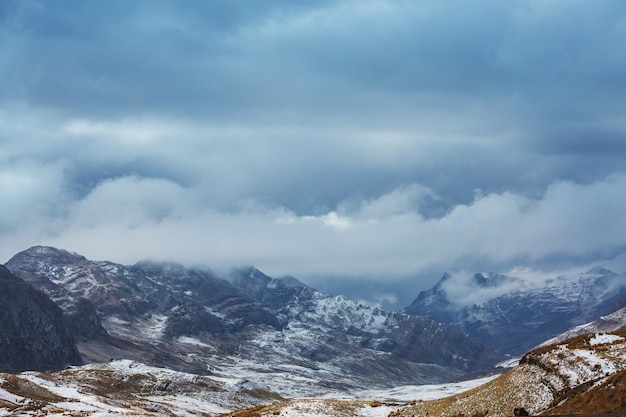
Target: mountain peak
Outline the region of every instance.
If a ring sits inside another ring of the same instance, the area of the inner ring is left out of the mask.
[[[481,273],[473,274],[472,281],[475,285],[476,284],[481,288],[496,288],[506,284],[516,283],[517,282],[521,284],[522,280],[504,275],[491,272],[487,273]]]
[[[610,275],[614,275],[616,274],[612,271],[608,269],[604,268],[600,266],[595,266],[586,272],[585,275],[599,275],[603,276]]]
[[[452,277],[451,273],[445,272],[436,285],[436,286],[440,286],[451,279]]]
[[[47,246],[33,246],[13,256],[7,263],[9,263],[17,258],[24,259],[41,260],[45,259],[49,261],[54,260],[54,263],[59,264],[68,264],[75,263],[78,261],[86,261],[85,257],[76,253],[65,250]]]
[[[290,275],[289,275],[284,276],[279,278],[282,282],[284,282],[287,287],[295,288],[300,287],[306,287],[308,286],[296,278]]]

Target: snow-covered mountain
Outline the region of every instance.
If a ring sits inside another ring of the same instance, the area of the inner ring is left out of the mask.
[[[41,415],[262,416],[354,416],[369,417],[422,415],[499,417],[511,415],[514,407],[522,407],[532,414],[616,413],[626,411],[626,333],[600,331],[598,326],[619,327],[624,325],[624,307],[576,330],[594,330],[569,339],[564,335],[525,354],[516,366],[502,375],[439,386],[410,386],[465,376],[462,369],[423,362],[425,355],[464,369],[477,365],[481,354],[484,360],[499,357],[457,331],[428,319],[381,311],[344,298],[322,294],[292,278],[274,279],[251,267],[232,271],[228,282],[207,271],[190,270],[174,264],[142,263],[130,266],[88,260],[79,255],[52,248],[36,247],[17,255],[7,265],[54,298],[64,311],[53,305],[57,319],[65,320],[67,331],[76,332],[79,351],[91,363],[59,371],[0,374],[0,415]],[[520,292],[536,289],[524,281],[482,273],[471,282],[500,297],[513,286]],[[610,279],[598,286],[580,284],[596,296],[613,288]],[[10,283],[33,292],[31,288],[2,268]],[[39,316],[26,309],[19,316],[27,321]],[[10,303],[12,285],[8,285],[3,303]],[[52,303],[43,293],[34,291],[42,303]],[[485,294],[472,294],[473,300],[486,299]],[[37,333],[49,333],[46,326]],[[411,348],[422,353],[407,353]]]
[[[434,363],[455,368],[469,370],[486,369],[497,357],[501,357],[461,332],[428,318],[410,315],[398,312],[388,312],[352,301],[343,296],[329,296],[293,280],[274,279],[253,268],[234,270],[229,277],[236,288],[274,312],[292,327],[297,326],[316,329],[332,340],[350,345],[392,353],[401,358],[416,362]]]
[[[573,276],[562,276],[539,283],[492,273],[476,274],[470,277],[454,277],[447,274],[431,289],[420,293],[410,306],[405,309],[407,313],[432,318],[450,325],[475,337],[490,347],[505,353],[517,355],[575,326],[587,323],[609,313],[619,300],[626,295],[626,278],[603,268],[596,267],[584,273]]]
[[[107,362],[113,359],[128,359],[196,374],[256,380],[260,387],[294,395],[308,395],[332,390],[448,381],[470,371],[489,368],[503,357],[463,334],[434,321],[398,313],[387,313],[338,297],[324,295],[292,279],[274,280],[251,268],[244,276],[250,288],[257,287],[266,293],[265,300],[239,285],[234,285],[206,270],[188,269],[176,264],[141,262],[132,266],[125,266],[106,261],[91,261],[80,255],[49,247],[35,247],[15,255],[5,266],[48,294],[66,312],[66,318],[76,333],[77,347],[86,362]]]

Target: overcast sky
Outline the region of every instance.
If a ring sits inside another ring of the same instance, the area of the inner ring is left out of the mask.
[[[130,264],[147,257],[221,269],[250,264],[273,276],[290,274],[318,288],[373,300],[407,303],[448,271],[548,274],[599,264],[624,272],[626,267],[626,3],[622,0],[553,1],[549,0],[362,0],[62,1],[2,0],[0,12],[0,262],[35,244],[55,245],[95,259]]]

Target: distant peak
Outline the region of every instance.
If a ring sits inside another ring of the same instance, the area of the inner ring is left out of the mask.
[[[69,263],[86,260],[86,258],[79,254],[62,249],[48,246],[34,246],[15,255],[12,259],[19,258],[55,258],[58,262]]]
[[[447,272],[446,271],[434,287],[441,287],[441,285],[445,283],[451,279],[452,277],[453,276],[449,273]]]
[[[600,266],[596,266],[586,272],[585,274],[588,275],[613,275],[616,274],[612,271],[607,269]]]
[[[485,288],[492,288],[497,287],[505,283],[511,283],[509,282],[520,281],[516,278],[513,278],[508,276],[495,273],[491,272],[487,273],[483,272],[484,273],[477,273],[472,277],[472,281],[480,287]]]
[[[231,277],[247,278],[254,280],[259,280],[264,281],[272,279],[260,270],[253,266],[244,266],[242,267],[235,268],[230,272]]]
[[[22,252],[24,253],[44,255],[60,255],[58,254],[65,255],[76,256],[83,257],[75,252],[66,251],[68,250],[53,247],[49,246],[44,246],[38,245],[30,248]]]
[[[481,287],[493,286],[493,280],[491,280],[491,275],[490,273],[486,273],[482,272],[484,273],[477,273],[473,275],[472,280],[473,282]]]
[[[307,287],[307,285],[303,283],[299,280],[291,275],[289,275],[278,278],[282,281],[289,287],[295,288],[300,287]]]

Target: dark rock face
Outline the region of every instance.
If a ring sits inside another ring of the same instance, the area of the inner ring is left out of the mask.
[[[591,321],[610,312],[612,307],[626,294],[624,277],[602,268],[596,268],[574,277],[559,277],[542,284],[537,284],[498,274],[475,274],[468,283],[462,283],[471,292],[478,294],[479,302],[460,304],[448,295],[446,288],[450,289],[450,276],[446,274],[432,289],[421,292],[414,301],[405,311],[410,314],[430,317],[448,324],[473,336],[488,346],[499,351],[515,355],[521,354],[546,340],[574,327]],[[488,294],[490,291],[492,296],[480,298],[480,294]]]
[[[71,303],[67,304],[64,313],[68,325],[73,335],[80,340],[91,340],[107,334],[102,326],[100,318],[93,304],[85,298],[79,297]]]
[[[82,363],[71,332],[64,319],[61,309],[43,293],[36,290],[21,279],[12,274],[7,268],[0,266],[0,303],[3,311],[0,317],[0,372],[17,372],[27,370],[54,370]]]
[[[195,334],[204,331],[213,333],[226,332],[234,332],[248,325],[268,325],[277,329],[281,326],[273,314],[239,292],[228,282],[215,276],[210,272],[184,268],[180,265],[168,263],[142,262],[134,265],[130,270],[140,289],[159,305],[158,311],[174,312],[171,329],[172,336]],[[176,331],[174,327],[180,327],[180,331]]]
[[[88,340],[106,334],[95,307],[91,301],[79,295],[76,295],[59,283],[52,280],[59,272],[73,264],[87,261],[84,257],[64,251],[41,247],[34,247],[21,253],[19,257],[14,257],[6,263],[7,268],[24,280],[50,297],[53,302],[61,308],[70,329],[77,340]],[[50,263],[42,262],[41,256],[49,257]]]
[[[615,312],[622,309],[626,308],[626,296],[624,296],[616,302],[612,309],[612,312]]]

